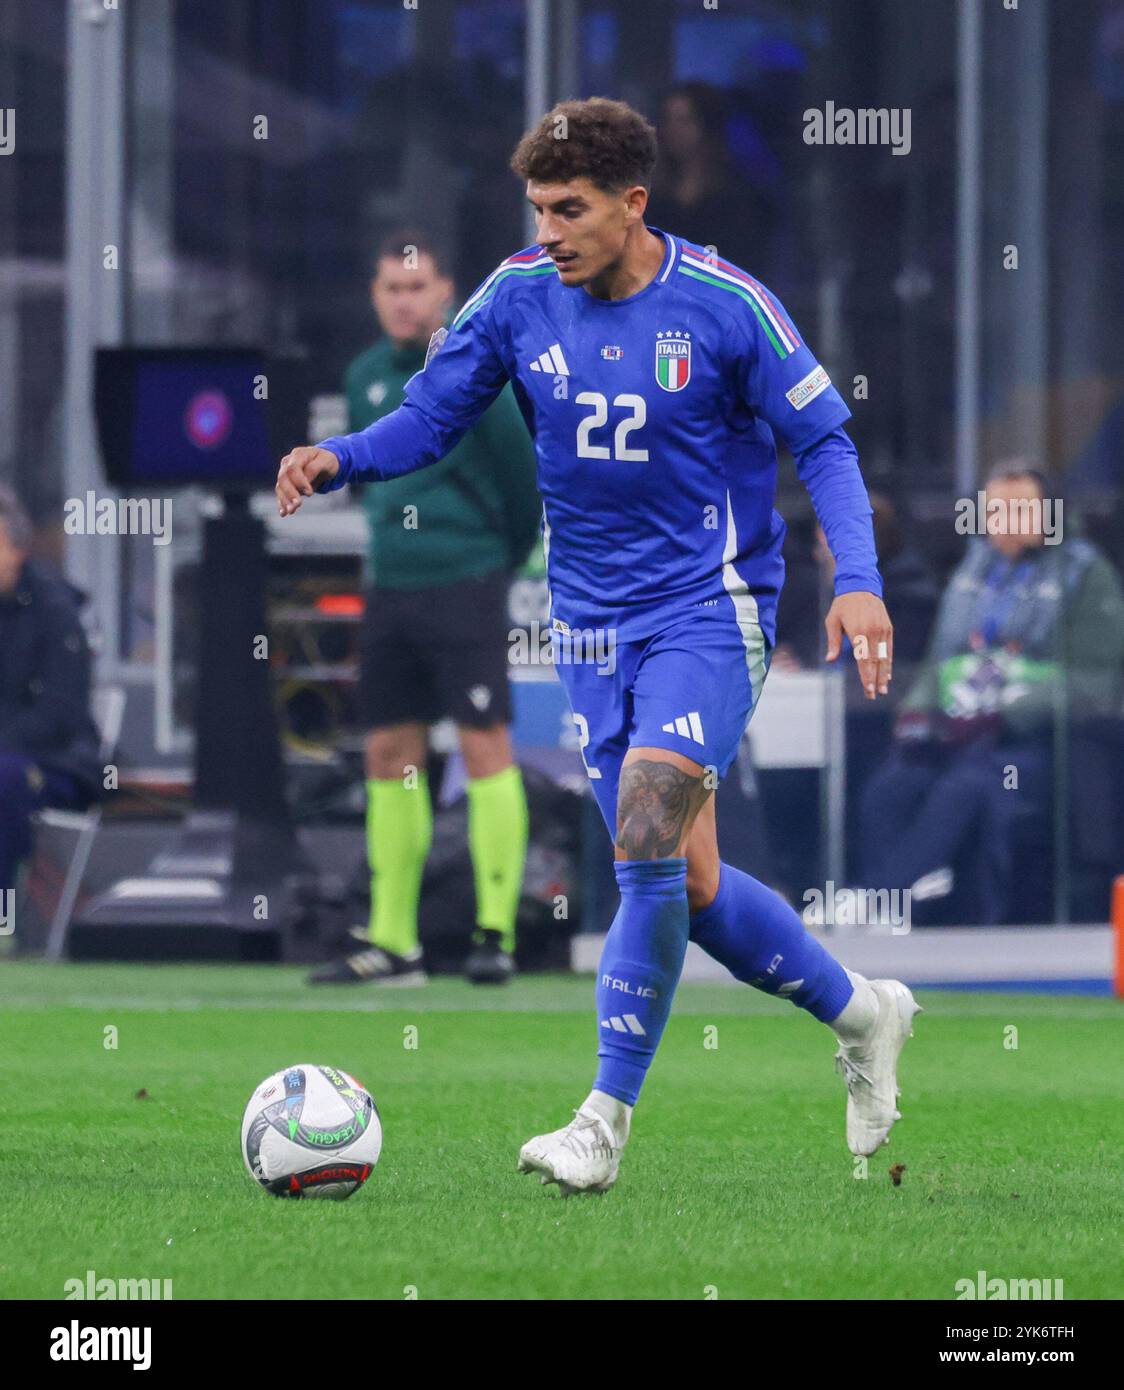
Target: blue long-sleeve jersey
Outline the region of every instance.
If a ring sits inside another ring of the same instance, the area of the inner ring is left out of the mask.
[[[841,426],[851,413],[774,295],[744,271],[687,242],[651,227],[666,243],[662,268],[644,290],[621,300],[604,300],[562,283],[549,257],[533,246],[505,260],[465,303],[440,351],[407,383],[403,406],[359,433],[321,441],[342,465],[330,487],[394,477],[429,465],[449,452],[509,381],[536,447],[553,625],[560,630],[609,629],[623,642],[649,635],[683,612],[733,599],[740,610],[753,605],[769,643],[775,642],[775,610],[783,576],[784,523],[774,508],[777,462],[775,434],[791,448],[836,562],[835,592],[881,592],[869,503],[854,448]]]

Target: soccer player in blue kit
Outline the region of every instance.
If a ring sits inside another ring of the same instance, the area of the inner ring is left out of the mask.
[[[535,212],[537,243],[505,260],[466,301],[443,344],[407,385],[404,404],[362,432],[295,449],[282,460],[275,491],[282,517],[313,493],[401,475],[433,463],[454,446],[510,380],[537,451],[555,666],[569,698],[591,785],[614,841],[620,905],[606,940],[597,978],[598,1069],[592,1090],[567,1126],[526,1142],[518,1165],[569,1192],[604,1190],[614,1183],[636,1100],[668,1018],[689,939],[725,965],[740,980],[790,1001],[833,1029],[848,1090],[846,1132],[851,1152],[868,1156],[886,1141],[897,1114],[896,1066],[918,1005],[900,981],[867,980],[836,963],[781,896],[719,858],[712,790],[731,764],[764,682],[773,648],[785,526],[774,508],[777,434],[789,446],[836,561],[835,598],[826,620],[830,661],[850,641],[867,698],[889,692],[893,632],[881,595],[870,508],[854,448],[841,426],[851,413],[773,294],[723,257],[643,222],[657,145],[649,122],[622,102],[592,99],[561,103],[524,137],[511,158]]]

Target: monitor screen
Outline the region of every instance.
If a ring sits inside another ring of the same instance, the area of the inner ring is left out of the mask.
[[[299,363],[269,361],[256,349],[113,349],[98,349],[95,376],[95,398],[99,437],[107,478],[122,490],[198,485],[237,490],[272,487],[281,453],[304,441],[306,394],[298,388]]]

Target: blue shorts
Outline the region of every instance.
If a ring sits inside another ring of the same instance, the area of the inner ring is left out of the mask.
[[[611,836],[615,837],[619,778],[623,759],[630,746],[664,748],[686,756],[721,778],[733,762],[742,736],[760,695],[772,654],[750,597],[735,603],[732,599],[670,621],[667,627],[648,637],[625,643],[596,642],[593,634],[552,635],[553,663],[568,697],[590,783]]]

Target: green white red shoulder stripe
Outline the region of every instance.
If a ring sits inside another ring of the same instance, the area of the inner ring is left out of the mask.
[[[681,272],[735,294],[750,304],[770,341],[781,358],[787,357],[802,344],[794,327],[765,287],[741,270],[720,258],[705,256],[685,245],[682,249],[679,267]]]
[[[491,297],[501,280],[514,276],[537,275],[554,269],[554,264],[547,254],[535,251],[523,251],[504,260],[466,302],[454,320],[453,329],[459,328]]]

